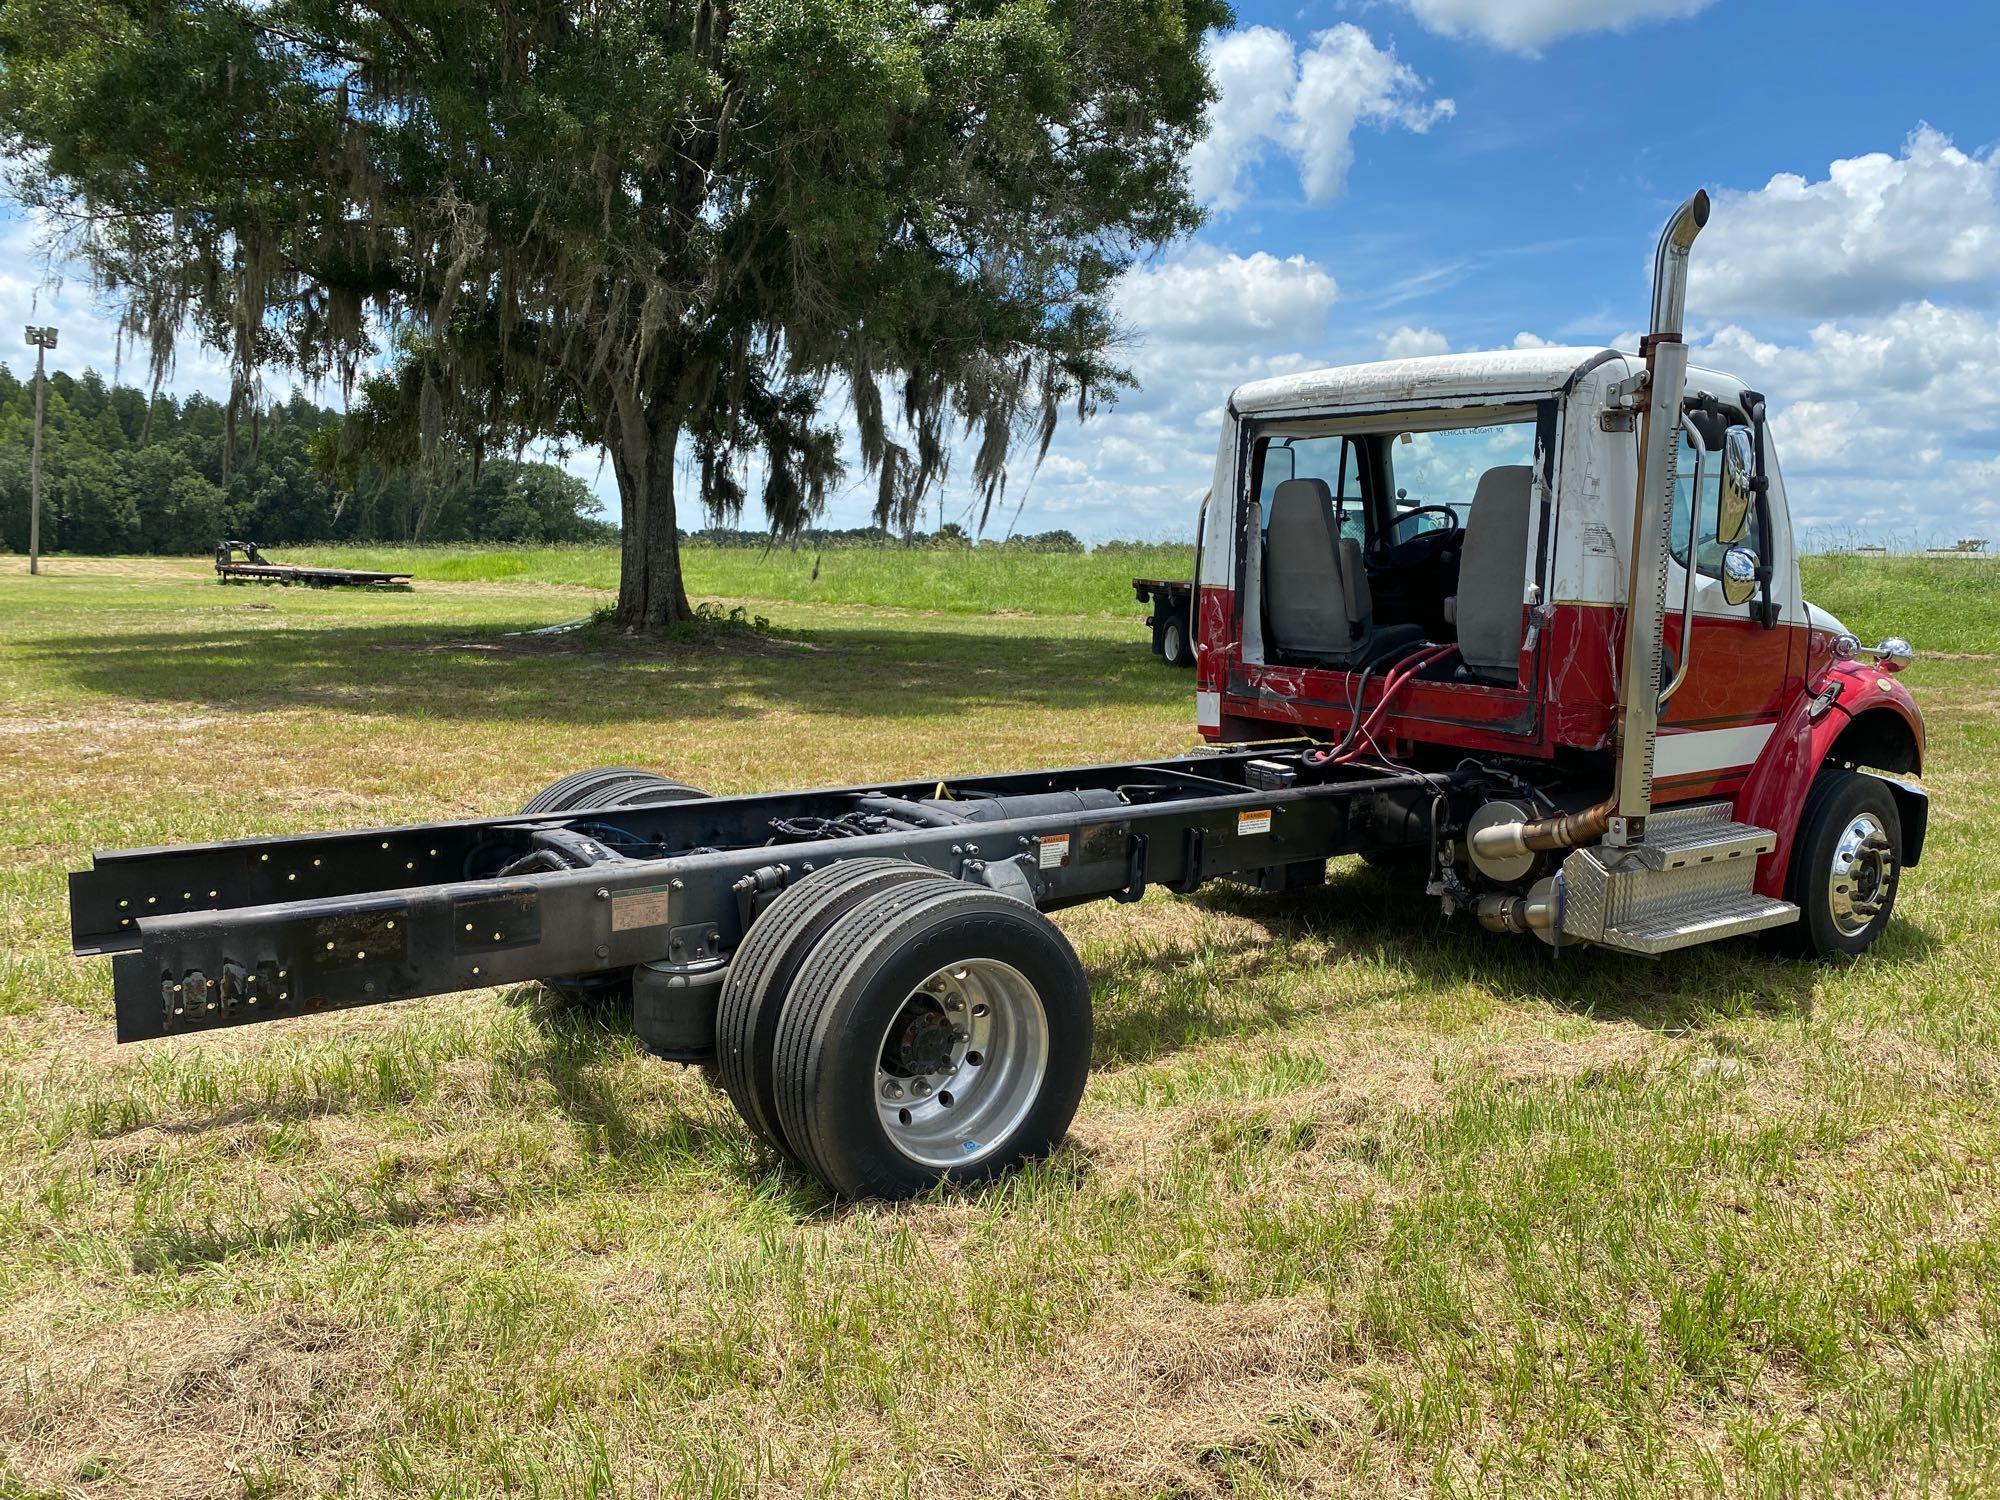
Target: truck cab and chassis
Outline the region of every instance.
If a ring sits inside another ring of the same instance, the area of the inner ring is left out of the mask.
[[[1689,367],[1680,331],[1688,251],[1708,212],[1696,194],[1662,234],[1643,352],[1542,348],[1337,368],[1242,386],[1230,397],[1198,546],[1192,603],[1200,754],[1146,762],[714,798],[649,771],[614,767],[565,777],[510,817],[100,854],[70,881],[74,949],[111,956],[118,1039],[130,1041],[533,980],[574,999],[628,999],[640,1044],[661,1057],[710,1065],[751,1130],[840,1193],[898,1195],[997,1173],[1056,1146],[1079,1105],[1091,1048],[1090,990],[1072,949],[1044,912],[1229,878],[1276,891],[1319,882],[1330,859],[1360,853],[1505,939],[1649,955],[1754,932],[1822,960],[1863,953],[1890,922],[1901,873],[1920,858],[1927,821],[1922,717],[1896,675],[1911,653],[1896,639],[1870,651],[1802,597],[1782,474],[1761,395],[1721,372]]]

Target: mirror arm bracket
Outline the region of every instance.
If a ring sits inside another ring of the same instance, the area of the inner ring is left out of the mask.
[[[1764,629],[1774,629],[1778,622],[1778,611],[1772,593],[1773,570],[1769,555],[1773,552],[1772,521],[1765,448],[1766,402],[1760,393],[1745,391],[1743,399],[1752,423],[1755,461],[1755,473],[1752,485],[1757,514],[1761,545],[1758,550],[1756,619]]]
[[[1634,430],[1637,414],[1644,402],[1644,397],[1650,383],[1650,370],[1642,369],[1636,373],[1613,384],[1608,391],[1606,404],[1599,414],[1600,430],[1607,432]]]

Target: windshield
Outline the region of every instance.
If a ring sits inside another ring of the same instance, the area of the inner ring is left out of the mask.
[[[1429,532],[1463,528],[1483,476],[1492,469],[1534,465],[1539,418],[1531,407],[1489,408],[1458,411],[1406,413],[1363,425],[1340,420],[1338,431],[1280,433],[1260,439],[1258,446],[1258,496],[1266,528],[1278,487],[1288,480],[1315,480],[1324,485],[1323,499],[1341,537],[1393,546]]]
[[[1401,433],[1387,449],[1394,485],[1394,528],[1400,538],[1453,525],[1464,526],[1481,477],[1488,469],[1534,463],[1536,420],[1529,418],[1483,425]]]

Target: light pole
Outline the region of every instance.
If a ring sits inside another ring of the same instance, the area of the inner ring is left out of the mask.
[[[26,329],[27,342],[37,349],[35,408],[31,455],[31,510],[29,543],[31,575],[39,573],[39,543],[41,496],[41,469],[42,435],[45,401],[45,353],[57,345],[58,330],[54,326],[40,327],[29,325]]]

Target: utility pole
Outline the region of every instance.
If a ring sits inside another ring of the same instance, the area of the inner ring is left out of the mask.
[[[58,330],[54,326],[40,327],[29,325],[26,329],[27,342],[37,349],[36,383],[34,423],[31,451],[31,510],[29,546],[31,575],[39,573],[39,544],[41,501],[41,469],[42,437],[45,403],[45,353],[57,345]]]

